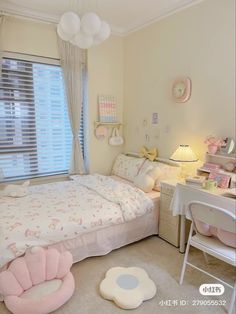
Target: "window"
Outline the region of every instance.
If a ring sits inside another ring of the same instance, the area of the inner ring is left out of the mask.
[[[63,83],[62,71],[59,65],[10,58],[4,56],[2,66],[2,74],[0,82],[0,167],[6,180],[26,178],[66,173],[68,172],[71,157],[72,137]],[[83,150],[84,142],[83,113],[79,137]]]

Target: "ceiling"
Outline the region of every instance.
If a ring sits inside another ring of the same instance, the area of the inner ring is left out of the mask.
[[[72,10],[77,12],[79,14],[89,11],[94,11],[98,14],[111,25],[113,33],[119,35],[125,35],[143,27],[162,18],[186,7],[197,3],[204,0],[0,0],[0,10],[6,13],[34,18],[51,22],[58,22],[60,17],[64,12]]]

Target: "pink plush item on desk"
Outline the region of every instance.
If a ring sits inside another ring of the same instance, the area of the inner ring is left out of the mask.
[[[6,307],[14,314],[46,314],[56,310],[70,299],[74,291],[74,278],[70,271],[73,262],[71,253],[67,252],[61,253],[54,249],[47,250],[39,247],[35,247],[27,251],[24,257],[19,257],[11,263],[7,270],[0,273],[0,292],[3,296]]]

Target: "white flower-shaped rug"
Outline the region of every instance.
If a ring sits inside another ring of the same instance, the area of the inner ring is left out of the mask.
[[[141,305],[143,301],[150,299],[154,297],[156,293],[156,287],[153,281],[149,277],[146,271],[141,268],[135,267],[123,268],[125,267],[115,267],[108,270],[105,276],[105,279],[101,282],[100,287],[100,292],[103,298],[114,301],[116,305],[117,305],[123,309],[132,309],[136,308]]]

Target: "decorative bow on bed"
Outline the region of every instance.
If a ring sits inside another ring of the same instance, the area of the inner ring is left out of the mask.
[[[150,160],[150,161],[154,161],[155,159],[158,155],[157,149],[155,148],[149,150],[145,147],[142,147],[141,151],[140,152],[140,157],[144,157]]]

